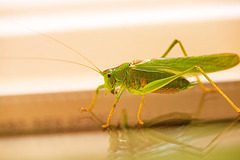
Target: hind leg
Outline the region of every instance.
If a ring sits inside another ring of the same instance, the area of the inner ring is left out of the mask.
[[[161,57],[161,58],[165,58],[170,52],[175,45],[178,44],[179,44],[180,47],[184,56],[186,57],[188,56],[185,49],[182,44],[181,41],[180,41],[176,39],[171,43],[171,45],[169,47]],[[206,88],[200,80],[198,76],[196,76],[198,82],[201,90],[205,93],[215,92],[218,91],[214,88],[208,89],[210,88]]]

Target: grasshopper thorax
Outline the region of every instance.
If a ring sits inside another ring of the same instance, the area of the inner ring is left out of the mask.
[[[127,73],[127,69],[130,64],[131,63],[124,63],[117,67],[105,70],[102,72],[101,73],[104,78],[105,84],[104,82],[105,88],[105,89],[113,94],[115,94],[116,93],[115,88],[124,84],[126,77]]]

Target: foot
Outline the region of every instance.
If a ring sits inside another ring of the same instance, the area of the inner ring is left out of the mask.
[[[90,108],[86,108],[80,107],[78,109],[81,111],[87,111],[87,112],[92,110],[92,108],[88,107]]]
[[[205,93],[208,93],[217,92],[217,89],[213,88],[205,88],[201,90]]]
[[[106,128],[110,125],[107,123],[103,125],[102,124],[102,128]]]
[[[142,125],[145,123],[140,119],[138,119],[139,124]]]

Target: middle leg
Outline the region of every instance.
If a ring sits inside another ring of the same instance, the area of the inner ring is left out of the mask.
[[[141,113],[144,100],[145,96],[143,93],[142,98],[138,112],[137,117],[139,124],[143,125],[145,123],[141,120],[140,116],[141,118]]]

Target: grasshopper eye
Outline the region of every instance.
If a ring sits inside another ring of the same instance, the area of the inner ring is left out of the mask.
[[[111,76],[111,74],[109,72],[107,76],[109,79]]]

